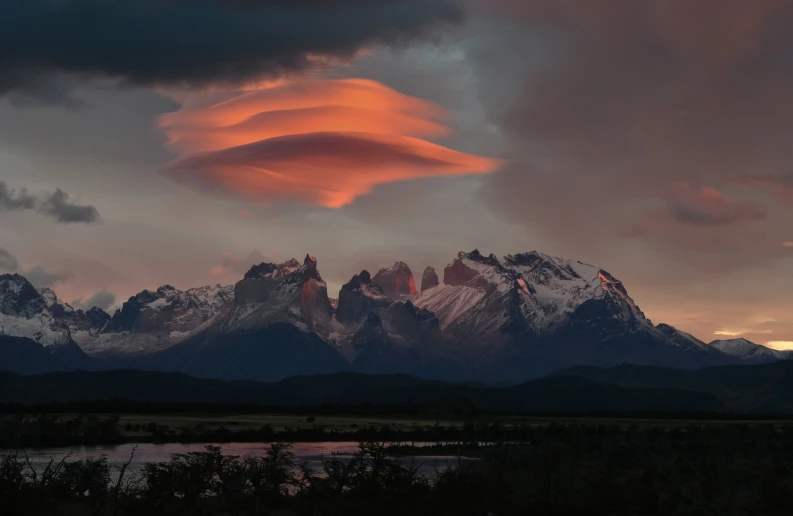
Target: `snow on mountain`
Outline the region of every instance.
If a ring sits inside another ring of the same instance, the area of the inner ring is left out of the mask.
[[[765,362],[785,359],[790,357],[792,353],[773,349],[760,345],[754,343],[743,338],[735,338],[737,339],[718,340],[711,342],[709,346],[729,355],[751,362]]]
[[[522,287],[524,282],[532,302],[525,304],[526,316],[534,320],[533,329],[539,332],[552,331],[555,327],[565,324],[570,315],[578,309],[587,301],[609,299],[620,309],[614,314],[627,325],[634,323],[649,327],[650,323],[628,294],[622,283],[606,271],[581,262],[549,256],[535,251],[530,253],[506,256],[503,260],[505,267],[517,273],[520,277],[518,281]]]
[[[606,302],[614,320],[625,333],[643,329],[650,331],[654,328],[630,297],[621,282],[602,269],[575,261],[558,258],[535,252],[506,256],[500,259],[493,255],[485,256],[476,250],[469,253],[462,252],[444,269],[444,285],[420,294],[412,301],[418,306],[436,314],[444,331],[451,337],[472,337],[479,343],[485,334],[499,340],[506,331],[546,335],[566,325],[570,319],[585,303],[601,301]]]
[[[29,338],[45,346],[65,345],[71,342],[70,330],[67,325],[57,319],[50,309],[57,303],[57,298],[52,291],[47,289],[45,297],[22,276],[17,274],[0,275],[0,335],[5,335]]]
[[[211,331],[227,332],[253,329],[280,322],[292,324],[303,332],[313,332],[326,337],[330,332],[333,309],[327,293],[327,286],[318,272],[316,258],[307,254],[302,265],[294,259],[278,265],[266,263],[253,267],[235,287],[235,299],[232,308],[226,313],[220,314],[211,325]]]
[[[99,332],[88,329],[81,329],[73,332],[73,337],[83,350],[92,355],[131,355],[144,354],[171,346],[198,330],[234,299],[233,286],[212,285],[182,291],[166,284],[155,291],[145,290],[130,298],[122,306]]]

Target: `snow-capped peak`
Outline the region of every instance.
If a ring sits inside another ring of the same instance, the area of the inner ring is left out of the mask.
[[[639,326],[652,328],[650,323],[628,295],[622,283],[606,271],[581,262],[554,257],[535,251],[498,258],[492,254],[486,256],[475,250],[468,253],[462,252],[444,269],[444,285],[455,288],[453,292],[446,289],[433,289],[416,297],[416,305],[437,313],[443,327],[448,327],[458,318],[476,317],[475,312],[487,313],[492,318],[496,306],[502,306],[500,318],[509,327],[540,333],[547,333],[562,325],[587,301],[607,301],[614,318],[620,320],[626,331],[633,331]],[[480,291],[478,295],[464,289],[474,289]]]
[[[64,323],[56,319],[50,309],[58,299],[52,291],[48,291],[46,299],[26,278],[18,274],[0,275],[0,335],[6,335],[30,338],[46,346],[66,344],[72,340],[69,329]]]
[[[736,339],[716,340],[708,345],[722,352],[745,360],[759,361],[781,359],[785,358],[789,355],[784,352],[756,344],[744,338],[734,338]]]

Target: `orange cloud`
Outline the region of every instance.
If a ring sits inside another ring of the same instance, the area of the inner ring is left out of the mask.
[[[209,191],[217,190],[256,202],[284,199],[338,208],[350,204],[355,198],[370,193],[376,185],[423,177],[489,173],[498,167],[499,161],[458,152],[421,139],[446,135],[450,130],[440,122],[445,116],[444,111],[431,103],[399,93],[375,81],[355,79],[330,80],[302,79],[266,84],[259,89],[231,94],[209,93],[185,99],[181,110],[161,116],[160,123],[170,140],[167,146],[180,156],[163,171],[178,182]]]
[[[188,183],[206,191],[221,190],[254,202],[281,199],[312,203],[333,208],[339,208],[349,204],[357,197],[370,193],[376,185],[429,176],[443,176],[491,172],[497,165],[496,161],[458,152],[417,138],[367,133],[345,133],[323,132],[285,136],[185,158],[177,161],[165,169],[166,174],[180,182]]]

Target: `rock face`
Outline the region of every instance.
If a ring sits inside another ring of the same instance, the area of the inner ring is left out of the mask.
[[[244,278],[235,285],[235,304],[239,305],[248,304],[262,303],[266,302],[273,289],[287,276],[293,273],[300,268],[300,264],[295,258],[281,264],[264,263],[254,266],[245,274]]]
[[[173,345],[199,329],[210,320],[225,306],[231,303],[234,296],[233,287],[217,285],[201,287],[183,291],[166,284],[155,291],[145,290],[129,298],[99,330],[73,329],[72,336],[82,349],[90,355],[101,356],[134,356],[153,352]],[[102,317],[95,308],[86,313],[86,317],[101,322]]]
[[[358,322],[366,318],[368,314],[390,306],[393,301],[385,294],[380,286],[373,282],[368,271],[365,270],[353,277],[347,284],[343,285],[339,295],[338,305],[336,311],[336,319],[341,322]]]
[[[415,284],[413,273],[406,263],[402,262],[397,262],[390,268],[385,268],[380,270],[374,277],[372,281],[381,287],[384,294],[392,299],[399,300],[407,299],[418,294]]]
[[[327,341],[331,328],[333,307],[327,293],[327,287],[319,273],[316,258],[308,254],[300,266],[294,259],[281,264],[262,264],[254,267],[235,287],[236,292],[242,293],[228,309],[222,311],[199,332],[172,347],[144,358],[141,367],[185,372],[197,376],[230,379],[245,379],[271,381],[295,375],[322,374],[346,370],[350,365]]]
[[[130,298],[114,315],[105,332],[110,333],[135,332],[150,333],[164,332],[168,333],[173,332],[188,333],[195,330],[211,318],[225,305],[232,301],[233,297],[232,287],[217,285],[198,288],[182,291],[166,284],[155,291],[145,290]]]
[[[315,256],[307,255],[301,265],[294,259],[281,264],[261,264],[251,269],[242,280],[235,285],[236,298],[232,309],[227,314],[223,314],[211,325],[212,331],[227,332],[259,329],[277,323],[287,323],[296,325],[300,331],[313,332],[325,337],[329,333],[333,309],[327,291],[327,286],[319,273]]]
[[[439,278],[434,268],[430,266],[426,268],[422,276],[421,291],[424,292],[430,289],[437,287],[439,284]]]
[[[56,304],[57,298],[48,300],[20,274],[6,274],[0,276],[0,335],[6,335],[16,337],[25,337],[45,346],[65,345],[71,343],[71,333],[66,322],[55,317],[49,307]]]

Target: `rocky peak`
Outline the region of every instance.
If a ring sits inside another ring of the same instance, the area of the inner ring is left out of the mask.
[[[23,317],[29,319],[38,315],[47,310],[47,302],[37,289],[25,278],[18,274],[5,274],[0,276],[0,313],[15,316]]]
[[[502,277],[504,272],[503,268],[498,259],[492,254],[486,257],[481,254],[477,249],[469,253],[460,252],[453,262],[446,266],[444,270],[444,284],[451,286],[462,286],[487,289],[492,285],[497,285],[503,283]]]
[[[384,293],[391,298],[397,300],[406,299],[418,294],[415,283],[412,271],[406,263],[400,261],[395,263],[392,267],[381,269],[374,277],[372,281],[381,287]]]
[[[30,338],[46,346],[70,344],[71,340],[70,330],[65,323],[54,316],[48,303],[58,299],[53,292],[49,291],[47,300],[26,278],[18,274],[0,275],[0,335],[5,335]],[[52,304],[53,307],[62,305]]]
[[[314,279],[318,281],[323,281],[320,275],[318,270],[317,259],[313,255],[307,254],[304,260],[302,268],[302,276],[304,280]]]
[[[302,282],[304,274],[310,264],[308,256],[302,267],[297,260],[291,259],[281,264],[263,263],[253,266],[245,275],[243,279],[235,285],[235,292],[234,299],[236,305],[256,304],[266,302],[272,292],[277,286],[285,281],[296,283]],[[316,261],[314,260],[313,268],[316,272]]]
[[[244,279],[256,279],[275,278],[288,275],[294,272],[300,267],[300,263],[295,259],[293,258],[281,264],[267,263],[262,263],[258,265],[255,265],[245,274]]]
[[[112,317],[110,322],[105,328],[105,333],[122,333],[126,332],[149,333],[189,332],[197,328],[213,316],[232,299],[233,287],[217,285],[197,288],[186,291],[182,291],[170,285],[163,285],[155,291],[145,290],[129,298]],[[100,313],[94,312],[94,316],[101,318]]]
[[[373,281],[368,271],[363,270],[360,274],[356,275],[346,284],[341,287],[336,313],[337,320],[344,322],[358,321],[380,308],[389,306],[392,302],[391,298],[386,295],[381,287]]]
[[[437,274],[434,268],[430,266],[426,268],[422,276],[421,289],[422,292],[438,286],[439,284],[439,279]]]
[[[372,285],[372,281],[371,276],[369,272],[363,269],[360,274],[354,275],[350,281],[342,286],[342,290],[349,291],[353,291],[358,290],[362,288],[366,285]],[[378,291],[381,295],[383,290],[376,284],[372,286],[372,290]]]

